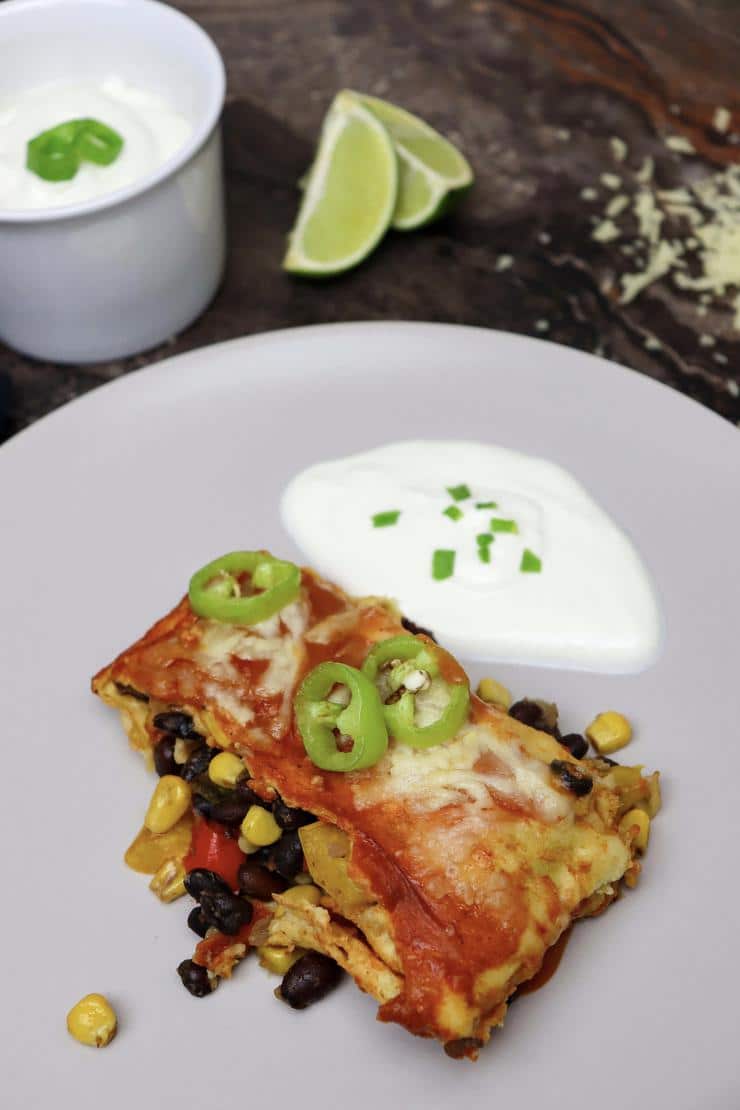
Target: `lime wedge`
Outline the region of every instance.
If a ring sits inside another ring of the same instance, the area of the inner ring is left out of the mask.
[[[289,243],[283,266],[288,272],[317,276],[336,274],[358,264],[373,250],[389,226],[395,209],[398,189],[398,164],[393,144],[383,124],[357,97],[341,91],[335,98],[325,118],[317,152],[309,176],[296,222],[289,236]]]
[[[398,230],[410,230],[428,223],[442,215],[451,202],[473,184],[473,174],[469,163],[453,144],[416,116],[384,100],[354,92],[355,97],[370,110],[387,129],[393,140],[399,160],[400,175],[397,202],[391,225]]]

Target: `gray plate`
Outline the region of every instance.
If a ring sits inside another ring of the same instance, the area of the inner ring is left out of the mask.
[[[434,325],[358,324],[274,333],[193,352],[104,387],[46,419],[0,449],[3,736],[2,864],[1,1101],[10,1108],[232,1107],[259,1104],[351,1107],[497,1105],[527,1110],[555,1104],[574,1110],[620,1110],[632,1101],[679,1110],[729,1110],[740,1103],[737,1057],[739,754],[737,702],[740,520],[740,440],[735,429],[684,397],[620,367],[562,347],[494,332]],[[632,717],[637,735],[628,757],[665,772],[665,808],[655,824],[642,882],[597,921],[578,925],[557,975],[540,993],[522,999],[476,1065],[449,1061],[438,1046],[374,1021],[375,1005],[348,983],[311,1013],[296,1014],[271,999],[274,982],[251,960],[211,998],[198,1002],[183,992],[173,968],[192,948],[184,902],[162,907],[120,858],[140,823],[153,782],[129,750],[114,716],[88,694],[89,676],[179,599],[194,567],[235,546],[266,546],[290,558],[298,555],[280,528],[277,499],[286,480],[308,463],[403,438],[469,437],[549,457],[572,471],[636,541],[658,583],[668,636],[661,662],[643,675],[620,677],[500,666],[497,673],[515,692],[558,700],[567,730],[581,729],[596,711],[616,707]],[[108,993],[120,1013],[120,1035],[104,1052],[80,1047],[65,1033],[65,1013],[90,990]]]

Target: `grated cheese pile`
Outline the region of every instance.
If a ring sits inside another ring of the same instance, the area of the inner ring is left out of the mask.
[[[699,315],[705,315],[708,305],[718,308],[729,307],[733,313],[732,327],[740,332],[740,166],[734,165],[680,188],[661,189],[654,179],[654,160],[648,157],[632,178],[636,187],[625,189],[624,178],[602,173],[601,182],[611,194],[591,235],[596,242],[606,243],[624,239],[621,251],[625,257],[642,256],[633,271],[621,275],[620,303],[628,304],[656,281],[668,276],[677,289],[699,294]],[[690,154],[693,149],[679,137],[671,136],[665,140],[667,147],[675,152]],[[623,163],[626,151],[621,140],[612,139],[610,145],[615,160]],[[599,198],[596,190],[584,190],[580,194],[585,199],[594,201]]]

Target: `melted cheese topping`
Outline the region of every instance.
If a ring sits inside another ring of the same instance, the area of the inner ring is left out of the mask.
[[[243,726],[254,719],[254,713],[239,691],[240,673],[234,660],[267,662],[268,666],[255,683],[255,690],[263,696],[281,698],[284,713],[289,712],[292,698],[304,658],[302,639],[308,623],[308,609],[304,600],[298,599],[261,624],[242,628],[213,621],[204,621],[196,656],[197,662],[219,681],[232,682],[236,688],[234,693],[215,685],[205,691],[220,708]]]
[[[573,802],[571,798],[552,786],[550,766],[527,754],[516,740],[504,740],[485,724],[467,726],[450,742],[427,749],[417,749],[394,742],[381,763],[373,769],[372,781],[360,783],[355,791],[356,804],[361,807],[392,799],[405,799],[410,806],[419,811],[437,810],[449,805],[470,807],[480,810],[490,809],[499,796],[533,810],[541,821],[552,823],[573,816]]]
[[[210,703],[216,705],[219,709],[227,714],[234,720],[241,725],[249,724],[254,718],[254,712],[241,696],[219,686],[214,683],[207,683],[204,687],[204,692]]]

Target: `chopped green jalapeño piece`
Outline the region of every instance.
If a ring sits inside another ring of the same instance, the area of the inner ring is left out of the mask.
[[[459,521],[464,515],[462,511],[455,505],[452,505],[443,510],[443,515],[445,515],[454,521]]]
[[[390,510],[374,514],[371,518],[373,527],[378,528],[391,526],[396,524],[401,514],[399,510]]]
[[[449,578],[454,574],[455,550],[438,549],[434,551],[432,561],[432,575],[434,579],[440,581]]]
[[[66,121],[38,134],[27,143],[26,165],[29,170],[44,180],[56,182],[70,180],[75,177],[82,162],[86,161],[103,166],[109,165],[117,159],[124,145],[124,139],[119,133],[97,119],[81,118]]]
[[[490,510],[498,508],[498,503],[494,501],[484,501],[480,502],[476,502],[474,507],[478,510]]]
[[[490,547],[494,540],[493,534],[485,532],[477,535],[476,540],[478,548],[478,556],[480,561],[487,564],[491,562],[491,556]]]
[[[495,517],[491,519],[489,527],[493,533],[518,533],[518,526],[516,520],[499,518]]]
[[[469,488],[466,484],[461,484],[453,487],[447,487],[447,491],[453,499],[455,501],[460,501],[468,499],[471,497],[471,492]]]
[[[523,573],[541,573],[542,565],[540,558],[529,549],[524,549],[522,555],[519,569]]]

